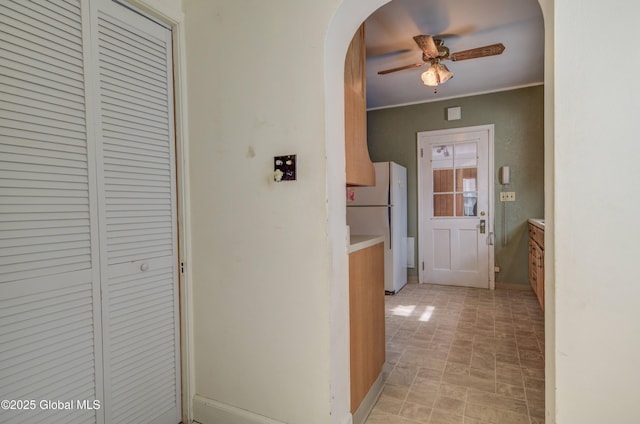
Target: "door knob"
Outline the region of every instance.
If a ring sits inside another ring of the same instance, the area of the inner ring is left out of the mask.
[[[485,216],[485,211],[481,211],[480,214],[481,216]]]

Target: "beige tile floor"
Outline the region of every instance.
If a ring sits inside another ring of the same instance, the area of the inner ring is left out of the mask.
[[[385,382],[383,392],[367,419],[366,424],[537,424],[544,423],[544,327],[543,314],[532,291],[508,290],[486,290],[430,285],[407,284],[396,296],[386,296],[386,322],[387,352],[383,375]]]

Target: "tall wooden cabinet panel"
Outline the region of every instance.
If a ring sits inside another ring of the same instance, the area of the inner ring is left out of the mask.
[[[363,24],[358,30],[352,40],[347,52],[345,63],[345,139],[346,174],[347,185],[360,186],[370,186],[375,185],[375,171],[368,152],[366,130],[366,88],[365,53],[365,29]]]
[[[349,284],[350,350],[351,412],[356,411],[380,374],[385,360],[384,254],[384,246],[382,242],[378,244],[349,254]]]

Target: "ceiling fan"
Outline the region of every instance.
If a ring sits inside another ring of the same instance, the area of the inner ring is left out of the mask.
[[[439,62],[446,60],[458,61],[490,56],[499,55],[505,50],[505,46],[501,43],[494,44],[453,53],[444,45],[444,41],[429,35],[418,35],[413,37],[413,39],[423,52],[422,58],[423,62],[411,64],[385,70],[379,71],[378,74],[383,75],[403,70],[410,69],[422,66],[427,62],[431,66],[421,75],[424,85],[437,87],[437,86],[447,81],[453,77],[453,73],[444,65]],[[435,88],[433,92],[438,92]]]

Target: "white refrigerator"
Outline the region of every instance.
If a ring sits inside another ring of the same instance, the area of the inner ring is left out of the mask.
[[[372,187],[352,187],[348,189],[347,198],[347,214],[346,219],[352,235],[384,235],[385,239],[385,291],[388,295],[397,293],[407,283],[407,201],[406,168],[394,162],[379,162],[374,164],[376,177],[376,185]]]

